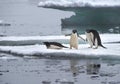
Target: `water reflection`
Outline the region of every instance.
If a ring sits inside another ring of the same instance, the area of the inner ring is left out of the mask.
[[[85,79],[89,79],[87,80],[91,82],[91,83],[95,83],[97,80],[98,84],[120,84],[120,80],[119,82],[118,78],[120,75],[120,70],[119,72],[120,67],[120,63],[119,60],[110,60],[94,59],[78,59],[80,60],[76,59],[78,60],[74,59],[70,59],[69,62],[70,60],[70,70],[72,74],[73,77],[75,77],[74,81],[78,82],[76,83],[80,82],[79,83],[83,81],[81,78],[82,76],[84,80]],[[88,82],[85,84],[89,84]]]
[[[0,80],[1,78],[0,84],[5,84],[6,82],[10,84],[16,84],[15,80],[19,81],[18,84],[25,84],[26,81],[29,84],[68,84],[120,84],[119,77],[120,79],[120,61],[118,60],[107,60],[96,58],[98,59],[86,58],[81,58],[77,59],[73,58],[52,58],[46,59],[36,58],[29,58],[31,59],[25,58],[18,58],[16,57],[17,60],[11,60],[9,59],[13,59],[9,56],[8,60],[3,59],[2,60],[3,56],[1,56],[0,63]],[[22,80],[23,76],[25,81]],[[6,56],[5,54],[4,56]]]
[[[81,73],[85,73],[86,71],[86,75],[99,75],[100,70],[101,66],[100,62],[97,61],[97,62],[92,61],[88,60],[90,61],[85,61],[87,62],[83,64],[79,64],[81,63],[80,60],[73,59],[71,60],[70,61],[70,70],[72,73],[74,77],[80,74]]]
[[[92,75],[96,74],[95,75],[99,74],[100,68],[101,68],[101,64],[97,63],[90,63],[88,62],[86,66],[87,70],[86,68],[86,71],[88,75],[94,74]]]
[[[73,60],[75,59],[71,60],[70,61],[70,68],[73,75],[74,76],[80,75],[79,74],[79,67],[77,66],[78,64],[78,60]]]

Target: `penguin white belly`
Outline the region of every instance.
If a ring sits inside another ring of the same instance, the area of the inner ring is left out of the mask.
[[[92,33],[85,33],[86,35],[87,40],[91,48],[93,47],[93,43],[94,39],[93,41],[94,37]]]
[[[95,46],[95,49],[99,48],[98,47],[98,41],[96,37],[95,40],[95,44],[94,42]]]
[[[74,34],[72,34],[70,40],[70,50],[72,47],[78,49],[78,37],[76,33]]]
[[[50,45],[49,49],[61,49],[63,48],[55,45]]]

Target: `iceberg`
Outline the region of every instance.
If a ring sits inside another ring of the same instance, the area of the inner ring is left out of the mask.
[[[38,5],[38,6],[45,7],[89,7],[87,6],[92,7],[111,7],[120,6],[120,1],[118,0],[48,0],[44,1],[40,1]]]

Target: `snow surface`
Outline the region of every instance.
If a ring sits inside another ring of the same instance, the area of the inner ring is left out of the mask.
[[[120,6],[120,0],[44,0],[46,1],[41,1],[39,2],[39,6],[46,7],[83,7],[87,6],[96,7],[107,7]]]
[[[70,37],[69,36],[65,36],[61,35],[62,36],[10,36],[4,37],[0,37],[0,41],[25,41],[38,40],[48,41],[51,40],[67,40],[65,39],[69,40]],[[103,43],[108,42],[120,42],[120,34],[100,34],[101,39]],[[81,38],[82,36],[85,40],[86,38],[86,36],[85,35],[81,35]]]
[[[26,55],[29,56],[29,55],[32,56],[52,56],[65,57],[63,56],[67,57],[65,56],[72,57],[87,57],[85,56],[90,57],[88,56],[95,57],[100,57],[105,56],[110,57],[108,56],[112,57],[110,56],[116,57],[120,57],[120,44],[105,44],[103,45],[107,47],[107,49],[105,49],[101,47],[97,48],[99,49],[95,49],[87,48],[90,46],[87,44],[79,44],[79,48],[78,50],[74,49],[70,49],[68,48],[59,50],[53,49],[47,49],[45,45],[37,45],[21,46],[0,46],[0,51],[6,52],[12,54],[26,56]],[[66,45],[64,44],[64,45],[69,47],[70,46],[66,44]]]
[[[61,57],[95,57],[110,58],[108,57],[113,58],[120,57],[120,43],[113,43],[116,42],[120,42],[120,34],[104,34],[100,35],[104,46],[108,48],[106,49],[105,49],[101,47],[100,47],[97,49],[87,48],[90,46],[86,43],[87,44],[79,44],[79,48],[78,50],[74,49],[64,48],[60,50],[51,49],[47,49],[45,45],[40,44],[19,46],[0,46],[0,50],[1,52],[5,52],[10,54],[26,56],[26,55],[29,56],[46,56],[44,57],[48,56]],[[69,35],[68,37],[64,36],[33,36],[29,37],[0,37],[0,41],[6,40],[9,41],[11,40],[12,41],[29,40],[44,40],[48,41],[52,39],[56,40],[57,39],[68,39],[69,41]],[[64,45],[68,47],[69,47],[69,44],[62,44]],[[85,35],[80,35],[84,38],[85,38]],[[112,43],[109,43],[110,41]],[[106,43],[107,41],[108,43]]]

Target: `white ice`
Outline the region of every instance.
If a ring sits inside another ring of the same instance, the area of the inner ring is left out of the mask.
[[[51,49],[47,49],[45,45],[39,44],[34,45],[18,46],[0,46],[0,51],[1,51],[13,54],[19,55],[30,56],[28,55],[35,56],[33,55],[42,56],[56,56],[61,57],[59,56],[66,57],[64,56],[71,57],[82,57],[80,56],[85,57],[120,57],[120,43],[108,43],[108,44],[104,42],[120,42],[120,34],[103,34],[101,35],[100,35],[104,46],[108,48],[106,49],[105,49],[101,47],[100,47],[97,49],[87,48],[90,46],[86,43],[87,44],[79,44],[79,48],[78,50],[74,49],[65,48],[60,50]],[[17,41],[22,40],[44,40],[42,39],[49,41],[51,39],[68,39],[69,41],[69,35],[68,37],[62,36],[34,36],[32,37],[0,37],[0,41],[7,40]],[[64,45],[68,47],[69,47],[69,44],[62,44]],[[80,35],[84,38],[85,38],[85,35]]]
[[[62,36],[10,36],[4,37],[0,37],[0,41],[26,41],[39,40],[45,40],[43,41],[47,40],[45,41],[54,40],[67,40],[65,39],[69,40],[70,37],[69,36],[65,36],[61,35]],[[120,34],[100,34],[101,39],[103,43],[108,42],[119,42],[120,40]],[[81,35],[81,38],[82,36],[85,40],[86,38],[86,36],[85,35]]]
[[[99,7],[103,7],[116,6],[120,6],[120,0],[48,0],[44,1],[41,1],[39,2],[39,6],[48,7],[82,7],[86,6]]]

